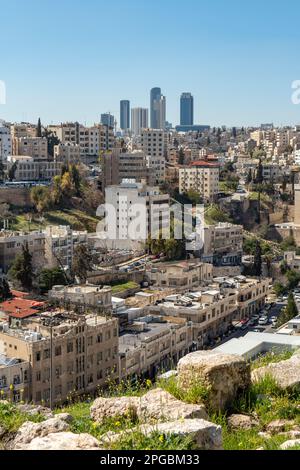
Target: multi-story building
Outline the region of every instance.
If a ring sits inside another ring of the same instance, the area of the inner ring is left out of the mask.
[[[0,233],[0,270],[7,272],[11,266],[17,255],[21,253],[22,247],[27,244],[30,252],[32,255],[32,262],[34,267],[42,267],[45,263],[45,235],[42,231],[22,232],[14,232],[7,230],[2,230]]]
[[[120,378],[145,377],[155,377],[159,372],[167,370],[175,366],[180,359],[191,351],[193,347],[192,332],[191,324],[182,318],[174,318],[157,315],[149,315],[149,316],[138,318],[127,327],[127,331],[122,334],[119,339],[120,365]]]
[[[120,128],[124,131],[128,131],[130,128],[130,101],[128,100],[121,100],[120,103]]]
[[[69,304],[72,306],[80,305],[86,308],[90,308],[90,307],[101,310],[103,312],[111,311],[112,306],[112,302],[111,287],[107,286],[81,285],[79,286],[55,286],[48,293],[49,298],[53,300],[61,301],[62,303]]]
[[[143,129],[149,128],[148,127],[148,109],[146,108],[142,108],[138,107],[140,108],[132,108],[131,113],[131,130],[134,136],[138,136],[141,135],[142,128]]]
[[[207,162],[207,161],[192,162],[188,167],[179,168],[179,190],[180,194],[188,193],[188,191],[192,190],[198,193],[203,198],[204,202],[210,202],[214,201],[219,191],[219,164]]]
[[[155,264],[151,268],[146,270],[147,276],[151,285],[158,287],[168,288],[167,287],[185,290],[190,288],[199,287],[200,284],[204,285],[211,282],[213,278],[212,275],[212,265],[193,260],[185,261],[167,262]]]
[[[216,266],[232,266],[241,264],[243,249],[243,227],[227,223],[220,223],[217,225],[204,226],[204,237],[201,258],[203,262],[210,263]]]
[[[115,119],[114,116],[109,113],[103,113],[102,112],[100,121],[103,126],[108,126],[106,127],[114,128],[115,123]]]
[[[8,324],[2,323],[0,330],[0,351],[8,358],[18,358],[30,364],[27,401],[39,404],[43,403],[47,406],[65,402],[71,396],[93,393],[106,386],[108,381],[119,380],[118,335],[118,323],[116,319],[93,314],[85,315],[79,315],[59,310],[51,313],[43,313],[39,317],[28,320],[28,324],[21,329],[10,328]]]
[[[28,137],[33,138],[37,136],[37,126],[30,123],[20,123],[16,124],[12,124],[11,127],[11,136],[13,141],[16,138],[26,138]]]
[[[66,164],[79,163],[80,161],[80,147],[78,144],[64,143],[66,144],[61,143],[59,144],[54,146],[54,160],[62,162]]]
[[[39,159],[48,160],[48,142],[46,138],[38,137],[15,137],[12,142],[13,150],[13,155],[19,156],[17,155],[27,156],[31,157],[35,159]]]
[[[112,216],[108,221],[114,223],[114,227],[109,227],[107,234],[107,242],[111,242],[114,247],[117,240],[119,248],[128,249],[137,244],[144,243],[150,233],[153,237],[158,236],[160,230],[165,231],[169,230],[170,226],[170,217],[169,204],[170,198],[168,194],[161,194],[158,187],[150,187],[144,182],[138,183],[134,180],[123,180],[122,184],[107,187],[105,191],[105,201],[107,205],[114,208],[114,214],[107,214]]]
[[[1,399],[7,399],[12,402],[28,401],[30,394],[30,362],[14,358],[8,358],[6,355],[2,354],[0,349],[0,391]],[[1,324],[0,326],[0,333],[1,331]]]
[[[165,129],[166,113],[166,106],[165,97],[163,97],[160,88],[156,87],[156,88],[151,89],[150,96],[150,124],[152,129]]]
[[[88,245],[88,235],[87,231],[74,231],[70,226],[47,226],[44,232],[45,242],[45,254],[46,262],[49,267],[53,267],[57,266],[67,268],[71,268],[73,260],[74,249],[79,245]]]
[[[0,121],[0,163],[5,163],[7,159],[8,155],[11,155],[12,151],[11,137],[10,130],[5,124],[4,126],[4,122]]]
[[[102,157],[102,191],[108,186],[120,184],[124,179],[134,179],[138,182],[145,180],[149,183],[149,169],[147,159],[143,151],[138,150],[134,150],[131,152],[124,152],[120,149],[113,149],[113,151],[108,153],[104,153]]]
[[[191,93],[182,93],[180,100],[180,125],[183,126],[193,126],[194,124],[194,99]]]
[[[14,179],[18,181],[49,181],[55,176],[59,175],[61,171],[62,162],[42,159],[41,160],[37,160],[32,157],[28,156],[18,155],[8,156],[7,163],[9,169],[15,164],[16,168],[14,176]]]
[[[163,130],[155,129],[143,129],[141,135],[141,145],[142,149],[149,159],[149,164],[150,172],[153,178],[157,182],[163,182],[165,178],[166,150],[167,151],[166,143],[167,135]]]

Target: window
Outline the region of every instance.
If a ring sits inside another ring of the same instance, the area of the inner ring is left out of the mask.
[[[98,334],[97,337],[97,343],[102,343],[103,339],[103,335],[102,334]]]
[[[60,378],[62,371],[62,370],[61,366],[59,366],[55,368],[55,374],[56,378]]]
[[[100,369],[97,373],[97,380],[101,380],[103,377],[103,371],[101,370]]]
[[[36,353],[36,361],[40,361],[41,359],[41,352],[39,351],[37,352]]]
[[[50,358],[50,349],[46,349],[45,351],[44,349],[44,359],[46,359]]]
[[[56,346],[55,349],[55,356],[60,356],[62,354],[62,350],[61,346]]]
[[[88,338],[88,346],[92,346],[93,344],[93,337],[91,336],[89,337]]]
[[[67,342],[67,353],[69,353],[73,352],[73,342],[69,342],[68,344]]]
[[[36,373],[36,381],[39,382],[41,381],[41,373],[42,372],[38,371]]]

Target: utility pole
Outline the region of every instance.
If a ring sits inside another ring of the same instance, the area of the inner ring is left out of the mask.
[[[53,328],[51,323],[50,328],[50,409],[53,410]]]

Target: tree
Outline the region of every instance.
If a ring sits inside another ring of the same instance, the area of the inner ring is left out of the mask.
[[[179,156],[178,161],[179,165],[183,165],[185,160],[185,154],[183,149],[181,147],[179,151]]]
[[[257,239],[256,244],[256,249],[254,257],[253,271],[253,275],[256,276],[260,277],[262,274],[262,251],[260,242]]]
[[[71,164],[71,175],[73,184],[75,189],[76,195],[76,196],[80,196],[81,194],[81,177],[77,166],[73,164],[72,166]]]
[[[38,137],[42,137],[42,130],[41,121],[39,117],[38,121],[36,135]]]
[[[12,298],[12,295],[9,284],[5,278],[1,278],[3,279],[0,279],[0,300],[3,301],[8,300],[6,299]]]
[[[286,274],[286,277],[288,281],[288,287],[287,285],[288,290],[292,290],[299,286],[298,285],[300,281],[300,273],[294,270],[288,270]]]
[[[286,307],[281,313],[278,319],[278,326],[280,326],[288,322],[297,316],[299,312],[292,293],[290,293],[288,298],[288,302]]]
[[[38,279],[38,285],[41,292],[42,293],[46,293],[50,290],[51,290],[54,285],[66,285],[67,281],[66,276],[64,272],[61,268],[55,268],[51,269],[43,269],[40,273]]]
[[[262,161],[260,158],[258,166],[257,171],[255,182],[257,184],[262,184],[264,180],[263,173],[263,168]]]
[[[10,168],[8,172],[8,177],[9,181],[13,181],[15,179],[15,175],[17,168],[17,163],[16,160]]]
[[[32,289],[34,273],[32,263],[32,256],[30,252],[28,247],[28,243],[22,246],[22,252],[18,255],[16,257],[9,272],[9,276],[13,279],[19,282],[24,289],[29,291]]]
[[[49,208],[51,201],[49,188],[42,186],[36,186],[31,189],[30,197],[38,213],[42,213]]]
[[[3,182],[5,178],[5,169],[4,165],[2,161],[0,161],[0,182]]]
[[[87,246],[83,245],[79,245],[75,248],[73,257],[72,268],[73,275],[78,277],[81,282],[86,282],[87,277],[87,273],[92,270],[93,264],[93,259],[91,254]]]
[[[247,175],[246,180],[246,184],[249,185],[252,181],[252,172],[251,168],[250,168]]]
[[[45,130],[42,136],[47,138],[48,146],[48,155],[52,157],[53,159],[54,155],[54,146],[59,144],[60,142],[60,141],[56,135],[54,133],[47,130]]]

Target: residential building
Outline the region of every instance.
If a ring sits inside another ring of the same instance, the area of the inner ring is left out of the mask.
[[[12,124],[10,129],[11,131],[11,135],[12,141],[16,138],[25,138],[30,137],[28,138],[33,138],[37,136],[37,126],[30,123],[20,123],[16,124]]]
[[[161,118],[159,114],[159,108],[157,104],[161,99],[161,89],[157,87],[152,89],[151,88],[150,97],[150,125],[152,129],[158,129],[162,128],[160,126]]]
[[[188,191],[192,190],[198,193],[203,198],[204,202],[211,202],[215,200],[217,195],[219,192],[219,175],[220,169],[219,164],[205,161],[198,161],[190,164],[190,166],[180,168],[179,173],[179,190],[180,194],[188,193]]]
[[[8,155],[11,155],[12,151],[11,137],[10,130],[5,124],[3,121],[0,121],[0,163],[5,163],[7,159]]]
[[[17,255],[21,253],[22,248],[26,243],[32,256],[32,262],[34,267],[42,267],[45,263],[45,235],[42,231],[20,232],[15,232],[7,230],[0,230],[0,271],[7,272],[11,266]]]
[[[216,225],[206,225],[204,228],[204,241],[201,256],[202,261],[206,263],[210,263],[216,266],[233,266],[241,264],[243,251],[243,226],[234,225],[229,223],[220,223]]]
[[[30,362],[14,358],[10,358],[0,352],[0,391],[1,399],[6,399],[13,403],[17,403],[23,401],[28,401],[30,396]],[[0,333],[1,331],[1,324],[0,326]]]
[[[146,274],[149,280],[150,284],[156,287],[171,288],[176,288],[177,290],[184,290],[189,289],[212,282],[212,265],[203,263],[196,260],[188,260],[184,261],[165,262],[154,264],[148,269],[146,269]]]
[[[120,128],[124,131],[128,131],[130,128],[130,101],[128,100],[121,100],[120,103]]]
[[[33,157],[24,155],[16,155],[12,156],[8,156],[7,163],[9,169],[16,163],[16,169],[14,179],[18,181],[48,181],[61,173],[61,169],[62,163],[58,161],[47,160],[43,159],[39,160],[35,160]]]
[[[88,235],[87,231],[75,231],[69,226],[56,226],[47,226],[44,232],[45,242],[45,254],[46,262],[48,267],[54,267],[56,266],[70,269],[72,265],[74,250],[79,245],[88,245]]]
[[[60,310],[52,312],[45,312],[35,319],[29,319],[27,325],[19,329],[9,327],[6,322],[1,325],[0,332],[0,351],[8,358],[17,358],[30,364],[30,372],[27,401],[38,404],[52,405],[64,403],[68,397],[72,397],[96,393],[99,388],[107,387],[108,381],[119,380],[118,335],[118,324],[116,319],[93,314],[83,315],[78,315],[73,312],[68,312]]]
[[[191,93],[185,92],[187,93],[182,93],[180,100],[180,125],[183,126],[193,126],[194,124],[194,99]]]
[[[148,109],[144,108],[132,108],[131,113],[131,130],[134,136],[138,136],[142,134],[141,133],[142,129],[144,129],[148,128]]]
[[[16,137],[12,139],[13,155],[18,156],[18,155],[27,156],[40,160],[48,160],[48,142],[46,138],[38,137]]]
[[[163,182],[165,178],[165,173],[166,155],[167,151],[166,142],[167,137],[166,133],[162,130],[156,129],[143,129],[141,135],[141,145],[142,149],[149,159],[149,164],[150,172],[152,177],[155,182]]]
[[[78,144],[64,143],[66,144],[61,143],[59,144],[54,146],[54,160],[57,161],[63,162],[65,164],[70,164],[79,163],[80,161],[80,147]]]
[[[99,309],[102,313],[111,311],[112,305],[111,287],[104,286],[84,285],[77,285],[73,286],[54,286],[48,293],[49,299],[60,301],[65,304],[69,304],[73,307],[77,305],[85,308],[92,308]]]
[[[124,179],[134,179],[138,182],[145,180],[149,183],[149,169],[146,156],[142,150],[134,150],[131,152],[122,152],[121,149],[113,149],[112,152],[104,153],[102,157],[102,192],[108,186],[121,184]]]

